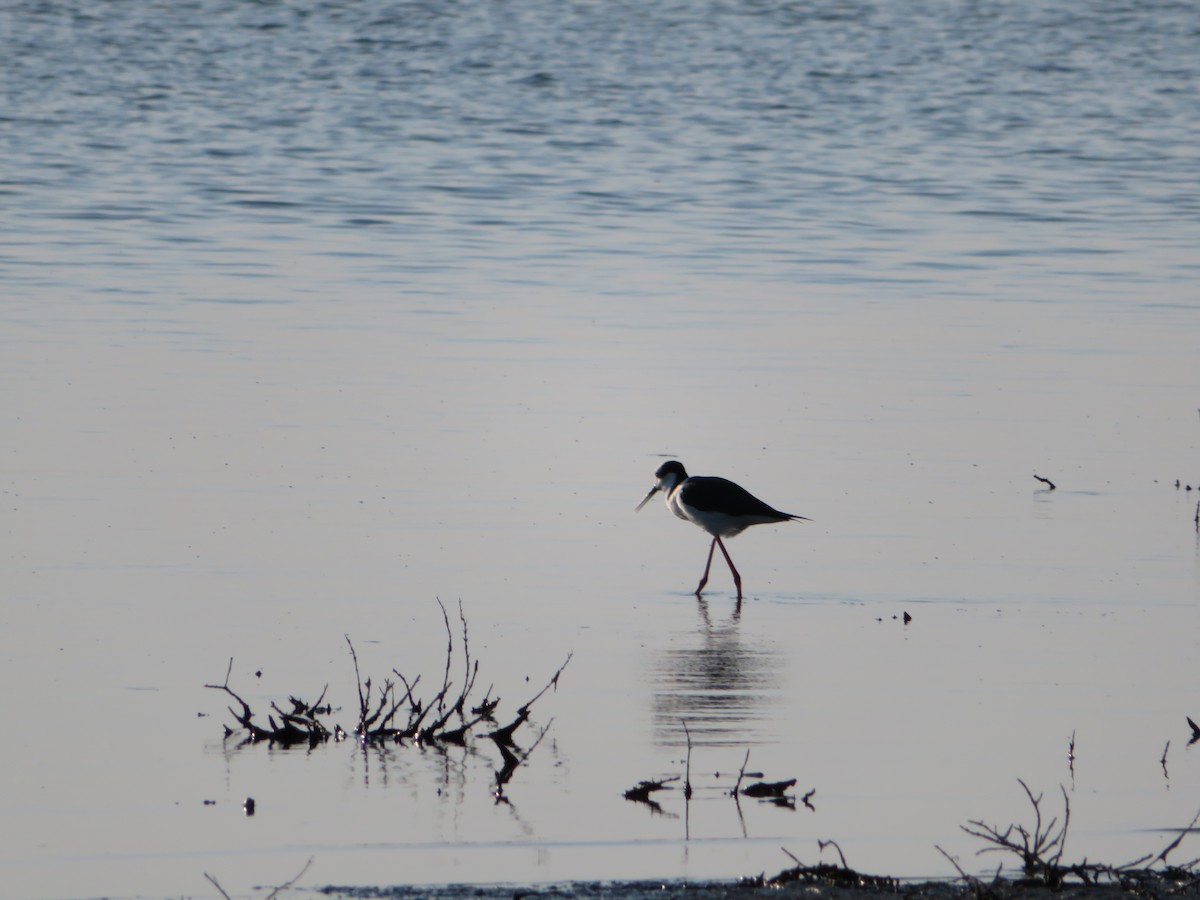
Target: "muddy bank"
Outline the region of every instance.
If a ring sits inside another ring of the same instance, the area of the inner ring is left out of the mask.
[[[477,886],[342,888],[331,886],[317,890],[317,894],[333,898],[408,900],[569,900],[725,900],[754,900],[758,898],[822,900],[868,900],[875,897],[889,896],[917,900],[1114,900],[1118,898],[1159,898],[1200,895],[1200,887],[1195,879],[1174,880],[1152,876],[1132,884],[1068,884],[1055,891],[1041,885],[1007,880],[989,881],[969,885],[959,881],[932,881],[908,883],[902,881],[854,886],[798,881],[773,886],[715,882],[686,884],[661,882],[579,883],[536,886]]]

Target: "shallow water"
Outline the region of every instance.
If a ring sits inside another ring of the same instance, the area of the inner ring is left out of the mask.
[[[1194,4],[820,4],[361,3],[352,7],[202,2],[121,7],[25,2],[1,10],[7,104],[0,122],[4,591],[0,664],[11,722],[0,769],[0,884],[24,897],[212,895],[205,871],[236,896],[289,879],[312,856],[304,886],[732,878],[818,858],[817,839],[835,839],[856,869],[905,876],[952,875],[936,844],[978,870],[998,863],[958,828],[968,820],[1029,821],[1021,777],[1057,812],[1060,783],[1071,800],[1069,855],[1118,862],[1161,849],[1200,807],[1200,761],[1188,743],[1198,634],[1197,446],[1198,37]],[[327,690],[344,727],[356,717],[349,635],[365,673],[441,679],[446,639],[437,597],[469,620],[472,653],[511,714],[573,653],[557,689],[538,700],[525,742],[547,733],[496,803],[492,748],[241,747],[222,739],[224,670],[255,708]],[[748,592],[739,610],[719,559],[703,603],[693,597],[708,539],[655,505],[632,511],[668,455],[700,474],[722,474],[811,523],[754,529],[729,545]],[[816,794],[794,810],[725,796],[749,750],[749,768]],[[637,781],[683,773],[688,722],[696,796],[662,791],[659,812],[621,797]]]

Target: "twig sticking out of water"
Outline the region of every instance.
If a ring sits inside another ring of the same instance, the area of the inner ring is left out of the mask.
[[[684,796],[686,800],[690,800],[693,794],[693,790],[690,778],[690,766],[692,750],[692,742],[686,720],[680,720],[686,737],[687,749],[685,767]]]
[[[442,714],[444,699],[450,687],[450,674],[453,652],[453,637],[446,609],[440,598],[435,598],[442,613],[447,637],[446,659],[444,673],[443,686],[437,697],[438,713]]]
[[[850,868],[847,863],[846,859],[842,850],[835,840],[830,839],[826,840],[818,840],[819,851],[823,851],[827,846],[832,846],[837,852],[842,865],[843,869],[849,870]]]
[[[1163,770],[1164,776],[1169,782],[1169,776],[1167,768],[1167,756],[1170,744],[1170,740],[1167,740],[1160,760],[1160,764]]]
[[[1187,717],[1187,721],[1191,729],[1192,733],[1189,742],[1189,746],[1200,740],[1200,725],[1199,725],[1189,717]]]
[[[313,862],[313,858],[311,856],[300,871],[288,881],[272,890],[272,892],[264,900],[274,900],[280,892],[290,889],[306,872]]]
[[[448,616],[444,604],[438,599],[441,609],[447,634],[447,647],[443,686],[436,698],[438,717],[434,722],[417,733],[418,740],[423,743],[439,740],[460,745],[464,743],[467,731],[477,723],[489,717],[490,710],[479,712],[474,720],[467,721],[464,712],[467,698],[474,687],[479,667],[478,660],[472,665],[469,648],[468,628],[460,600],[459,614],[462,630],[464,665],[463,686],[456,700],[446,707],[445,700],[452,684],[449,679],[453,653],[453,637]],[[458,715],[461,725],[454,729],[445,729],[447,723],[453,715]]]
[[[1056,485],[1049,479],[1036,474],[1032,477],[1048,486],[1045,490],[1052,491],[1056,490]]]
[[[463,682],[455,697],[450,674],[455,660],[454,634],[446,607],[439,601],[447,636],[446,660],[441,687],[428,703],[414,695],[421,678],[410,681],[395,668],[391,670],[405,690],[400,693],[396,682],[386,678],[380,686],[362,675],[356,649],[348,634],[344,636],[354,667],[358,705],[358,719],[355,732],[361,744],[414,739],[423,744],[465,745],[471,729],[484,720],[492,721],[499,699],[491,697],[492,687],[480,704],[468,708],[468,699],[476,683],[479,664],[470,657],[468,625],[460,602],[459,609],[462,637]],[[332,713],[332,705],[323,703],[328,685],[314,705],[292,696],[290,712],[271,702],[270,707],[281,721],[269,714],[270,728],[255,723],[250,705],[229,686],[233,662],[231,658],[223,684],[205,684],[206,688],[222,691],[234,699],[241,711],[230,705],[229,713],[249,734],[247,742],[266,740],[286,745],[307,741],[311,746],[332,736],[340,742],[347,734],[339,725],[331,733],[316,717]],[[496,774],[497,798],[502,799],[503,786],[543,740],[554,720],[549,721],[524,752],[514,744],[513,733],[530,718],[531,706],[556,685],[574,654],[569,654],[544,687],[520,708],[513,722],[488,734],[499,749],[504,764]],[[396,718],[407,705],[407,722],[400,724]],[[226,738],[236,732],[225,726]]]
[[[824,885],[861,890],[866,889],[873,893],[899,893],[900,885],[897,879],[860,873],[848,867],[839,847],[832,841],[817,841],[821,849],[832,844],[837,849],[842,861],[841,866],[821,862],[811,866],[803,864],[796,856],[785,849],[780,849],[797,865],[770,878],[761,875],[755,878],[741,880],[740,885],[747,887],[779,887],[795,883],[814,885]]]
[[[531,699],[519,708],[517,717],[510,724],[485,735],[494,742],[501,754],[503,763],[502,768],[496,772],[496,788],[494,792],[498,802],[504,799],[503,789],[518,767],[526,761],[548,732],[553,719],[544,727],[529,749],[519,754],[513,736],[517,728],[528,720],[532,705],[546,693],[552,686],[556,688],[561,675],[573,657],[573,653],[568,653],[567,658],[542,689]]]
[[[420,678],[411,685],[398,673],[406,688],[405,696],[397,698],[394,683],[386,679],[378,691],[378,704],[372,713],[371,707],[372,681],[369,676],[365,681],[361,678],[357,655],[349,635],[344,635],[354,665],[359,705],[358,723],[355,730],[360,742],[364,744],[383,739],[398,740],[411,734],[402,729],[394,728],[391,723],[402,705],[410,701],[410,727],[415,728],[411,718],[418,713],[417,725],[424,714],[412,697],[412,689]]]
[[[1004,851],[1017,855],[1023,861],[1023,870],[1027,881],[1057,890],[1063,887],[1069,877],[1085,885],[1116,883],[1123,889],[1144,894],[1155,882],[1166,878],[1177,884],[1185,883],[1188,891],[1200,883],[1195,869],[1200,859],[1193,860],[1181,866],[1169,866],[1166,858],[1200,822],[1200,811],[1179,833],[1172,842],[1157,855],[1148,854],[1123,865],[1109,865],[1084,862],[1063,865],[1062,859],[1070,818],[1069,797],[1060,784],[1064,803],[1063,825],[1055,832],[1056,818],[1044,824],[1041,807],[1042,795],[1034,796],[1024,781],[1018,779],[1033,808],[1035,820],[1032,830],[1016,823],[1003,829],[974,820],[961,827],[966,833],[984,840],[990,845],[977,852]],[[1165,868],[1151,870],[1159,862]]]
[[[745,775],[751,749],[747,748],[743,762],[739,772],[737,780],[734,787],[730,793],[736,798],[739,794],[742,781]],[[761,778],[761,773],[757,776]]]
[[[959,876],[970,889],[976,900],[987,900],[996,896],[996,892],[984,885],[980,879],[965,872],[959,864],[956,858],[952,856],[939,845],[934,845],[936,849],[949,861],[959,874]],[[997,870],[993,883],[999,882],[1001,866]]]
[[[229,894],[222,887],[215,877],[206,872],[202,874],[217,890],[225,900],[232,900]]]
[[[346,639],[354,663],[359,702],[359,719],[356,731],[361,742],[368,743],[384,740],[399,741],[412,738],[423,744],[440,743],[463,745],[471,728],[483,721],[491,720],[499,700],[490,698],[491,688],[482,702],[470,710],[470,719],[467,714],[469,696],[475,685],[479,669],[479,661],[472,660],[469,647],[469,630],[460,602],[459,613],[462,633],[463,679],[458,695],[451,701],[450,692],[454,685],[450,677],[454,654],[454,635],[445,605],[438,599],[447,636],[446,658],[443,674],[443,684],[427,703],[414,696],[420,676],[410,682],[398,669],[393,668],[392,673],[406,689],[401,695],[394,682],[387,678],[377,689],[378,696],[372,700],[372,682],[370,678],[362,679],[355,650],[348,635]],[[393,724],[397,713],[408,704],[408,720],[404,725]],[[451,727],[451,720],[456,717],[457,725]]]
[[[318,713],[327,711],[322,706],[327,687],[322,692],[316,703],[310,704],[294,696],[289,698],[293,708],[291,712],[286,712],[272,702],[271,707],[280,717],[282,724],[276,722],[274,716],[268,715],[269,727],[264,728],[253,721],[253,713],[248,703],[235,692],[229,685],[233,662],[231,657],[223,684],[205,684],[205,688],[223,691],[237,701],[241,708],[240,713],[231,706],[227,708],[236,721],[248,732],[250,741],[266,740],[285,745],[304,743],[314,745],[328,739],[330,732],[317,718]],[[229,738],[234,732],[226,726],[225,736]]]
[[[517,717],[508,725],[493,731],[484,736],[491,739],[498,744],[513,746],[513,735],[518,727],[528,719],[531,711],[532,705],[538,700],[552,687],[557,687],[558,679],[573,657],[573,652],[568,654],[567,658],[542,689],[535,696],[520,707],[517,712]]]
[[[265,900],[275,900],[281,892],[288,890],[304,875],[312,864],[314,858],[310,857],[300,871],[288,881],[272,890]],[[205,871],[204,876],[218,891],[227,900],[233,900],[230,896],[219,883],[215,877]]]
[[[786,792],[798,782],[795,778],[777,782],[767,782],[757,781],[743,789],[741,785],[746,776],[760,779],[764,776],[762,772],[746,773],[746,767],[749,761],[750,751],[748,747],[734,787],[729,793],[736,799],[741,795],[762,800],[768,800],[775,804],[793,809],[795,808],[794,796],[789,796]],[[806,806],[812,809],[809,799],[815,792],[815,788],[806,794],[804,800]]]
[[[1187,834],[1191,833],[1200,819],[1200,812],[1197,813],[1188,825],[1181,830],[1174,840],[1147,864],[1147,868],[1160,861],[1166,864],[1167,858],[1170,852],[1177,848]],[[1196,864],[1196,860],[1192,861],[1182,868],[1190,869]],[[1131,866],[1138,863],[1132,863]]]
[[[968,826],[959,826],[968,834],[990,844],[978,853],[1001,851],[1016,854],[1022,861],[1026,877],[1039,879],[1051,887],[1061,886],[1064,875],[1060,864],[1070,821],[1069,798],[1065,789],[1060,786],[1064,803],[1064,816],[1061,828],[1055,833],[1056,817],[1044,824],[1041,806],[1043,795],[1035,796],[1023,780],[1017,779],[1033,808],[1035,820],[1032,830],[1018,824],[1011,824],[1004,829],[976,820],[969,821]]]

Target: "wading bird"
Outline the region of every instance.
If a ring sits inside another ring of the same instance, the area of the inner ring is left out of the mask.
[[[742,600],[741,578],[721,539],[735,536],[752,525],[809,519],[774,509],[735,483],[721,477],[689,476],[681,462],[672,460],[662,464],[655,473],[657,483],[635,509],[640,510],[659,490],[664,493],[667,508],[676,516],[700,527],[713,537],[704,573],[694,593],[699,597],[707,582],[714,550],[719,546],[731,571],[737,591],[737,600]]]

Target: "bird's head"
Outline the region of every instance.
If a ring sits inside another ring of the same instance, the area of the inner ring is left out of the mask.
[[[662,464],[655,472],[656,483],[635,509],[639,510],[645,506],[657,492],[662,491],[667,494],[688,477],[684,466],[678,460],[671,460]]]

